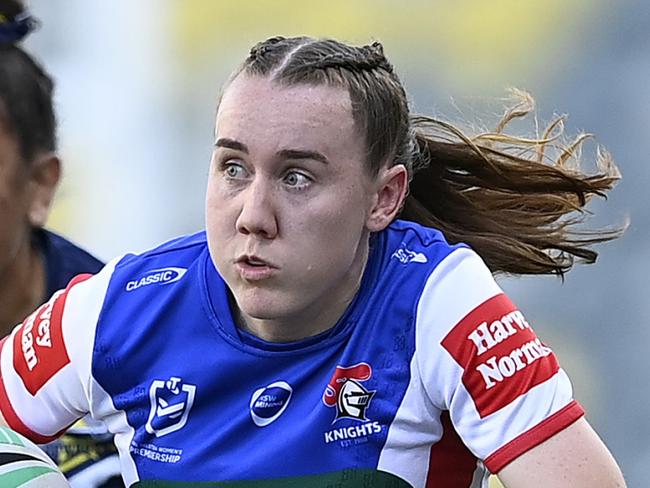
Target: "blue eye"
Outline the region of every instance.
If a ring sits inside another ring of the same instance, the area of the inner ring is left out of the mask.
[[[225,166],[224,170],[223,170],[227,177],[235,179],[243,178],[245,175],[245,169],[240,164],[232,163],[227,163]]]
[[[308,185],[311,181],[311,179],[305,175],[299,172],[291,171],[286,174],[284,178],[284,182],[291,187],[302,187]]]

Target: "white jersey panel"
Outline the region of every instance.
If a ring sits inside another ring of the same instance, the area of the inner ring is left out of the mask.
[[[10,425],[18,431],[27,430],[26,434],[40,442],[59,433],[91,410],[89,390],[91,374],[91,360],[96,324],[115,262],[114,260],[97,275],[83,281],[73,280],[66,290],[61,290],[16,328],[3,346],[0,362],[3,383],[10,409],[3,405],[3,414]],[[26,343],[34,347],[25,347]]]
[[[425,389],[434,405],[441,410],[449,410],[451,400],[461,382],[463,370],[440,345],[445,336],[471,311],[486,301],[502,292],[483,262],[471,249],[461,248],[449,255],[434,271],[427,282],[420,299],[417,315],[416,330],[416,353],[420,360],[420,369]]]
[[[465,316],[468,311],[501,291],[497,286],[468,288],[474,280],[466,280],[467,273],[474,276],[476,255],[468,249],[462,248],[455,251],[436,267],[427,281],[418,309],[416,324],[416,349],[410,365],[410,381],[402,402],[391,425],[386,442],[379,458],[378,469],[392,473],[406,480],[415,487],[425,487],[431,475],[434,485],[445,481],[435,473],[429,473],[432,457],[431,447],[440,440],[443,434],[443,426],[440,419],[442,411],[448,409],[443,392],[451,392],[460,381],[462,370],[454,362],[436,360],[435,356],[447,355],[446,351],[440,351],[439,344],[451,327]],[[477,462],[473,477],[466,488],[478,488],[487,487],[488,473],[482,463]],[[432,395],[426,391],[425,381],[435,381],[442,386],[439,393]],[[453,290],[463,289],[465,293],[455,301],[444,294],[448,286]],[[433,323],[441,325],[437,329],[427,325]],[[458,268],[467,268],[466,273],[459,273]],[[432,380],[432,373],[437,373],[438,379]],[[420,365],[427,369],[423,376]],[[425,329],[428,334],[422,333],[420,329]]]
[[[91,411],[93,417],[100,418],[104,421],[108,430],[115,435],[113,439],[119,454],[120,471],[127,487],[140,479],[138,475],[136,465],[130,453],[130,448],[134,435],[134,430],[128,422],[127,417],[124,411],[116,409],[112,398],[101,386],[97,381],[91,379],[90,389],[93,400]]]
[[[63,331],[66,344],[69,350],[71,362],[77,374],[77,379],[83,386],[84,391],[83,404],[79,406],[87,413],[92,413],[92,407],[95,402],[92,393],[92,360],[95,336],[97,324],[111,276],[119,259],[115,259],[109,262],[101,272],[88,280],[73,287],[70,291],[63,316]],[[67,392],[67,386],[61,389]]]
[[[581,408],[572,401],[572,389],[566,374],[560,369],[553,352],[538,339],[523,315],[504,294],[481,259],[470,249],[458,249],[446,258],[431,275],[420,298],[416,327],[416,354],[424,388],[433,404],[441,410],[449,410],[454,427],[465,445],[492,470],[497,470],[527,450],[560,430],[581,415]],[[518,445],[505,451],[498,451],[516,438]],[[544,429],[536,428],[545,423]]]
[[[533,388],[525,395],[521,396],[502,409],[482,419],[479,416],[469,392],[461,385],[458,390],[451,409],[453,422],[459,433],[480,459],[485,459],[501,447],[507,444],[567,406],[572,400],[572,389],[568,376],[561,368],[552,378]]]
[[[415,488],[425,487],[429,467],[431,446],[442,437],[442,428],[439,418],[441,412],[433,406],[426,396],[418,367],[417,349],[410,365],[410,374],[411,378],[404,397],[390,426],[386,441],[379,458],[377,468],[382,471],[386,471],[402,478]]]

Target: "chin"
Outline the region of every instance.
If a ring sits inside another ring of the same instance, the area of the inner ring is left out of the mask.
[[[253,319],[262,321],[271,321],[280,320],[284,319],[290,315],[289,311],[281,309],[280,307],[272,307],[253,306],[249,307],[240,307],[240,310],[247,316]]]
[[[292,308],[285,297],[277,296],[273,296],[276,294],[256,293],[247,293],[242,296],[236,296],[237,305],[242,312],[252,318],[260,320],[269,320],[280,319],[292,315]]]

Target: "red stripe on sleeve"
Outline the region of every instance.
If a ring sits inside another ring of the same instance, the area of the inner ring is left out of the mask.
[[[557,412],[503,446],[486,458],[484,463],[491,473],[497,473],[508,464],[526,452],[540,444],[572,424],[584,415],[584,410],[578,402],[574,400]]]
[[[67,428],[53,436],[44,436],[33,431],[27,427],[17,415],[10,402],[7,393],[2,375],[0,372],[0,411],[5,421],[10,428],[38,444],[44,444],[50,442],[60,436]],[[0,343],[0,354],[7,341],[7,336]]]
[[[440,440],[431,447],[429,464],[425,488],[448,487],[470,487],[477,465],[477,459],[464,444],[454,428],[448,412],[444,411],[441,416],[441,421],[443,429],[443,434]]]

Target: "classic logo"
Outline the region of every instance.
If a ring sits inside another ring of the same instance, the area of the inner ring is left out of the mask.
[[[551,349],[547,347],[538,339],[523,315],[503,293],[489,299],[474,309],[457,324],[442,341],[442,345],[463,369],[462,381],[473,399],[480,417],[483,418],[501,409],[536,386],[548,380],[559,370],[559,365]]]
[[[170,377],[168,381],[158,380],[154,380],[151,385],[149,390],[150,406],[150,412],[148,420],[145,426],[147,432],[156,436],[160,437],[176,431],[182,428],[186,422],[194,401],[195,396],[196,386],[189,384],[184,384],[181,378],[177,377]]]
[[[406,248],[400,248],[392,254],[392,257],[400,261],[401,263],[406,264],[413,262],[418,263],[427,263],[428,261],[427,257],[422,253],[411,251]]]
[[[263,427],[273,422],[282,415],[288,405],[292,395],[292,389],[290,385],[283,381],[277,381],[265,387],[257,389],[253,394],[250,401],[250,413],[253,421],[258,427]]]
[[[376,391],[369,391],[360,383],[369,379],[372,374],[372,367],[368,364],[363,362],[350,367],[337,366],[335,372],[330,381],[323,394],[322,400],[326,406],[331,407],[337,406],[337,414],[334,422],[343,418],[348,418],[363,421],[367,421],[365,413],[370,404],[371,399],[375,395]]]
[[[128,281],[125,287],[126,292],[135,290],[144,286],[155,284],[165,285],[179,281],[188,270],[184,268],[174,267],[167,267],[148,271],[142,276],[136,280]]]

